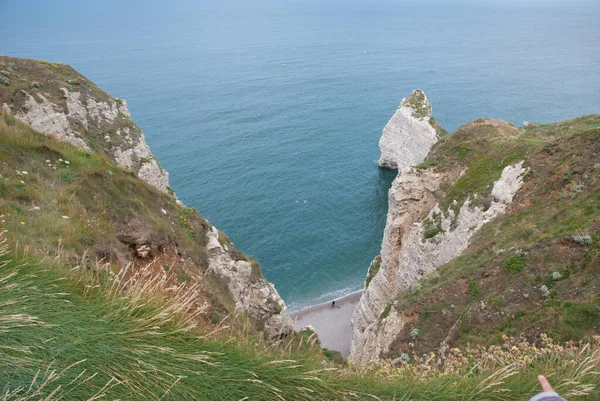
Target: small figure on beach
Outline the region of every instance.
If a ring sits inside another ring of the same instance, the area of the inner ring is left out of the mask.
[[[331,307],[333,307],[331,308],[335,307],[335,301],[336,300],[332,301]]]

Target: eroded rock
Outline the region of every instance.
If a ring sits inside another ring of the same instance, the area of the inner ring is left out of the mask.
[[[423,161],[443,130],[431,117],[432,107],[423,91],[418,89],[403,99],[398,108],[383,130],[379,145],[381,152],[379,163],[380,167],[400,170],[405,167],[416,165]]]
[[[381,254],[381,266],[362,296],[352,318],[353,334],[351,357],[356,363],[363,364],[379,360],[380,356],[388,351],[391,344],[406,323],[402,311],[395,308],[388,308],[387,317],[381,314],[401,292],[408,290],[412,284],[457,256],[466,248],[471,237],[485,224],[504,212],[521,186],[525,170],[522,162],[503,168],[500,179],[494,183],[492,191],[492,203],[485,211],[483,206],[473,206],[467,198],[455,217],[453,209],[442,211],[433,193],[445,183],[456,178],[461,172],[450,172],[446,175],[410,167],[404,169],[392,185],[389,197],[389,207]],[[424,235],[425,229],[424,218],[432,219],[439,215],[441,231],[432,238],[426,239]]]
[[[235,304],[236,309],[243,312],[264,326],[265,337],[270,340],[279,340],[288,336],[293,330],[293,322],[289,315],[285,304],[279,295],[273,284],[262,277],[258,277],[253,270],[251,263],[245,260],[235,260],[219,241],[219,231],[213,226],[207,233],[208,241],[207,247],[209,255],[209,261],[208,274],[214,274],[223,281],[227,283],[227,287]]]

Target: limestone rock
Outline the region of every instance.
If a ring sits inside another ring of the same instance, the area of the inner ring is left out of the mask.
[[[383,130],[379,145],[381,152],[379,163],[380,167],[400,170],[405,167],[416,165],[424,160],[432,146],[436,142],[439,135],[437,128],[442,129],[431,117],[432,108],[423,90],[417,89],[407,97],[403,99],[398,108]]]
[[[207,248],[209,256],[209,262],[208,273],[215,275],[225,282],[237,310],[242,311],[264,326],[265,337],[270,340],[277,340],[285,338],[293,332],[293,322],[289,315],[285,304],[272,283],[261,277],[253,276],[251,263],[245,260],[235,260],[219,241],[219,231],[213,226],[207,234],[208,240]]]
[[[362,296],[352,318],[353,334],[351,353],[351,359],[360,365],[379,360],[381,354],[387,352],[392,342],[406,324],[401,310],[393,308],[385,319],[380,318],[382,311],[393,302],[400,292],[405,291],[415,282],[457,256],[466,248],[471,237],[485,224],[504,212],[506,208],[522,185],[522,177],[525,172],[522,162],[504,168],[500,178],[493,185],[491,206],[486,210],[481,207],[472,205],[468,199],[463,203],[456,217],[451,209],[445,211],[441,210],[432,192],[460,176],[461,172],[448,172],[444,175],[428,170],[421,170],[411,167],[403,169],[392,185],[389,195],[389,206],[381,253],[381,266]],[[425,226],[423,220],[428,217],[432,219],[434,214],[442,216],[440,223],[442,231],[430,239],[424,239]]]
[[[125,100],[113,98],[68,66],[23,59],[0,56],[1,64],[22,65],[26,67],[16,69],[12,74],[12,84],[18,88],[0,89],[0,101],[3,111],[30,125],[36,130],[87,151],[94,149],[103,149],[119,166],[129,169],[151,185],[164,192],[168,192],[168,173],[162,169],[150,151],[143,132],[132,120]],[[43,86],[44,94],[37,92],[37,88]],[[30,87],[34,88],[33,94],[27,93]]]
[[[57,138],[74,146],[89,150],[88,146],[83,139],[77,137],[70,125],[66,115],[55,105],[46,99],[43,95],[38,93],[37,98],[29,94],[25,94],[26,99],[20,111],[13,114],[16,118],[28,124],[36,130],[43,133]]]

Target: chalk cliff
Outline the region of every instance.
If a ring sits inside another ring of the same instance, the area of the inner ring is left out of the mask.
[[[168,190],[168,173],[162,169],[147,145],[143,131],[133,122],[125,100],[113,98],[69,66],[33,60],[11,58],[2,56],[0,60],[0,66],[5,78],[4,85],[0,85],[0,101],[3,109],[41,133],[52,136],[85,150],[103,150],[119,166],[132,171],[141,178],[164,193]]]
[[[431,147],[441,135],[446,133],[432,117],[432,107],[423,91],[417,88],[408,96],[402,100],[398,108],[383,130],[379,145],[381,152],[381,156],[379,160],[379,166],[384,168],[397,169],[418,164],[426,157]]]
[[[402,311],[397,309],[394,302],[399,294],[411,289],[411,285],[459,255],[467,246],[471,237],[485,224],[504,212],[521,186],[525,169],[522,161],[504,167],[498,179],[490,183],[482,196],[490,199],[485,202],[477,202],[478,194],[462,195],[459,200],[453,199],[449,201],[445,192],[463,177],[470,178],[469,168],[460,162],[449,163],[442,168],[426,168],[439,162],[433,158],[425,162],[425,166],[402,167],[389,192],[389,207],[381,250],[369,269],[364,292],[352,317],[353,337],[350,358],[360,365],[377,361],[384,355],[403,329],[407,320]],[[477,123],[467,124],[465,130],[479,133],[488,130],[493,132],[486,140],[513,134],[517,131],[508,124],[495,120],[483,120]],[[417,154],[396,159],[398,163],[421,163],[429,151],[433,141],[416,148]],[[396,155],[405,155],[411,149],[405,145],[411,143],[411,132],[417,142],[425,130],[404,131],[403,142],[395,142],[402,149],[397,149]],[[421,102],[425,117],[430,115],[429,103]],[[407,106],[401,114],[404,121],[415,122],[406,114]],[[387,154],[395,154],[390,148]],[[436,136],[430,135],[432,141]]]
[[[182,233],[199,241],[189,246],[187,250],[199,256],[197,266],[190,268],[213,279],[215,291],[225,291],[229,294],[217,294],[219,299],[231,299],[230,312],[241,312],[252,318],[259,329],[263,330],[267,338],[275,340],[285,337],[293,331],[293,325],[283,301],[272,284],[262,276],[258,263],[242,254],[228,241],[219,241],[225,236],[199,216],[184,219],[175,209],[184,207],[169,187],[168,175],[151,153],[142,131],[132,120],[125,100],[114,98],[69,66],[41,61],[14,58],[2,56],[0,60],[0,103],[2,111],[27,124],[37,131],[72,145],[84,152],[107,156],[118,166],[132,173],[166,195],[167,201],[161,200],[161,206],[150,219],[133,206],[126,216],[119,216],[122,211],[109,211],[106,215],[119,217],[109,223],[121,228],[114,238],[105,238],[109,246],[97,246],[101,257],[109,260],[114,254],[123,267],[133,260],[160,257],[171,245],[180,248],[177,238],[179,227],[176,222],[189,232]],[[165,226],[172,227],[168,235],[163,232]],[[126,256],[128,246],[133,252]],[[192,209],[184,208],[188,215]],[[110,187],[112,183],[108,182],[103,186]],[[195,219],[199,224],[190,223]]]
[[[287,311],[286,305],[279,295],[274,285],[262,277],[257,261],[235,258],[235,253],[231,252],[233,245],[221,235],[221,241],[219,232],[214,226],[207,232],[208,238],[207,248],[209,257],[208,273],[216,276],[223,281],[228,289],[237,310],[245,312],[259,323],[267,338],[271,340],[281,340],[293,332],[293,323]]]

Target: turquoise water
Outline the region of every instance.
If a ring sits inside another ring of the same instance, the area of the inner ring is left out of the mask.
[[[238,248],[260,260],[264,272],[293,309],[330,299],[361,288],[368,265],[379,250],[385,220],[387,191],[394,174],[377,168],[379,134],[401,99],[417,86],[425,90],[433,104],[434,115],[449,131],[474,118],[494,117],[520,124],[524,121],[551,122],[600,111],[600,6],[597,1],[396,1],[340,0],[192,1],[106,1],[94,3],[71,0],[19,2],[0,0],[0,53],[69,63],[116,97],[127,98],[135,121],[143,128],[153,152],[170,174],[170,181],[178,196],[226,232]]]

